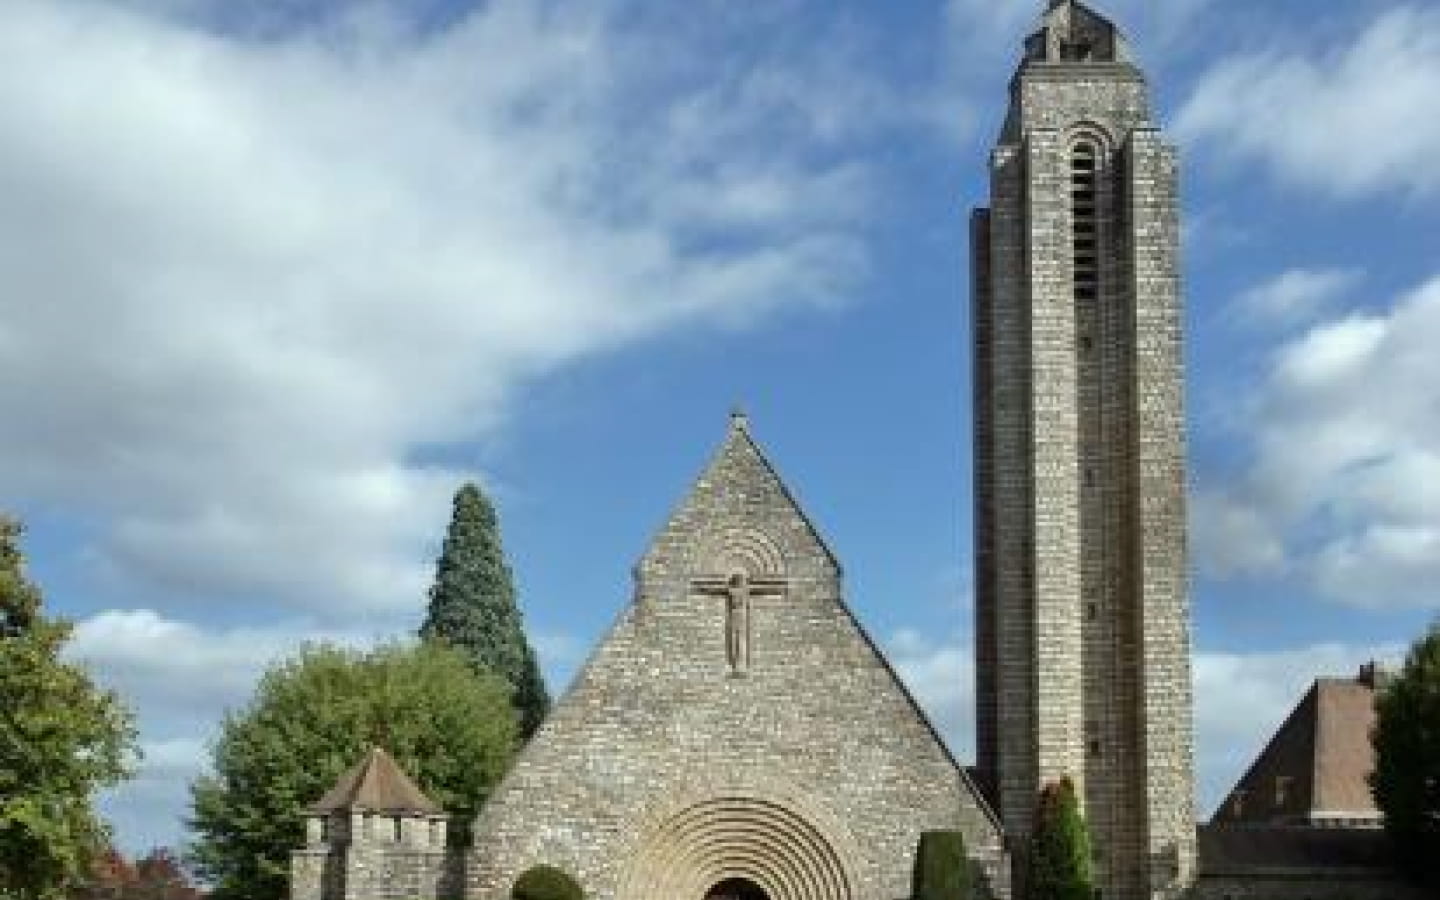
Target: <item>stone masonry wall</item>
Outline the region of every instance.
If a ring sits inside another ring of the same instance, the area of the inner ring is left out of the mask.
[[[908,895],[914,850],[924,829],[961,829],[996,896],[1009,896],[998,825],[841,601],[838,567],[737,420],[719,454],[637,568],[637,595],[478,818],[466,894],[476,900],[502,900],[523,870],[545,862],[570,871],[594,900],[652,900],[652,896],[699,897],[722,877],[749,877],[775,898],[894,900]],[[726,598],[694,582],[741,573],[772,586],[750,600],[747,665],[732,670]]]

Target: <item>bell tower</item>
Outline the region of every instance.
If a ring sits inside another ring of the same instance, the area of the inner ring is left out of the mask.
[[[1009,110],[990,162],[990,202],[972,217],[975,451],[977,733],[979,770],[1014,847],[1024,848],[1041,786],[1068,775],[1080,794],[1094,845],[1096,882],[1105,900],[1179,897],[1194,879],[1195,860],[1189,614],[1186,571],[1185,462],[1176,154],[1152,121],[1145,79],[1115,25],[1080,2],[1051,0],[1011,82]]]

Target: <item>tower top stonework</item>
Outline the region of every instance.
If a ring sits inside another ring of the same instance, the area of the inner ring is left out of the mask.
[[[1025,42],[1025,62],[1074,63],[1131,63],[1129,44],[1113,22],[1076,0],[1051,0],[1038,29]]]

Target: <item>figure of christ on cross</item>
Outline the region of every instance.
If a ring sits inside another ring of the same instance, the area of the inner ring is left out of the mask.
[[[750,659],[750,607],[752,599],[758,597],[778,597],[784,594],[786,581],[776,578],[751,578],[743,573],[735,573],[726,578],[698,578],[693,583],[694,591],[705,595],[725,598],[726,654],[731,674],[739,674],[748,670]]]

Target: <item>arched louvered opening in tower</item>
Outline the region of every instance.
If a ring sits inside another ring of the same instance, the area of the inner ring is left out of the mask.
[[[1100,293],[1100,253],[1098,221],[1100,152],[1096,144],[1088,140],[1081,140],[1072,147],[1070,162],[1072,233],[1072,275],[1074,295],[1077,302],[1095,302]]]

